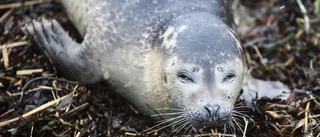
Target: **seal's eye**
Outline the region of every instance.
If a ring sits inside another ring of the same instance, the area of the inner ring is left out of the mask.
[[[235,74],[230,73],[228,74],[226,75],[228,76],[225,76],[222,82],[232,82],[234,80],[235,76]]]
[[[183,83],[188,82],[194,82],[192,78],[185,72],[179,72],[177,75],[178,79]]]

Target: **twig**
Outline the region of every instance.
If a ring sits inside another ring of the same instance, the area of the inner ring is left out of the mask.
[[[87,102],[83,104],[79,106],[78,106],[73,109],[69,111],[62,115],[66,116],[71,115],[73,114],[71,113],[77,114],[74,112],[80,111],[88,107],[89,105],[89,103]]]
[[[21,94],[21,98],[20,96],[19,102],[21,102],[23,98],[23,96],[25,92],[26,89],[34,82],[40,80],[55,80],[68,83],[73,84],[78,84],[77,82],[66,80],[58,78],[50,77],[38,77],[36,78],[35,78],[27,82],[22,89]]]
[[[206,134],[198,134],[194,135],[194,137],[198,137],[209,136],[217,136],[222,137],[220,136],[227,137],[236,137],[236,135],[234,134],[228,134],[214,133],[208,133]],[[191,135],[187,135],[190,136],[191,137]]]
[[[23,116],[16,117],[12,119],[7,120],[2,122],[0,122],[0,127],[1,127],[5,126],[14,122],[16,122],[22,118],[27,118],[34,114],[43,110],[49,107],[57,104],[61,101],[71,96],[72,95],[67,94],[69,95],[66,95],[62,97],[55,100],[49,102],[40,106],[40,107],[34,109],[22,115]]]
[[[243,117],[245,124],[244,130],[243,133],[243,137],[246,137],[246,135],[248,124],[249,123],[247,119],[244,117]]]
[[[9,114],[9,113],[14,112],[14,109],[11,109],[9,110],[4,113],[0,115],[0,119],[1,118]]]
[[[310,102],[307,102],[306,109],[305,107],[305,112],[304,125],[305,123],[304,128],[304,132],[307,133],[308,127],[308,121],[309,117],[308,119],[309,114]]]
[[[0,22],[0,23],[8,17],[13,11],[13,9],[11,9],[4,14],[3,15],[2,17],[1,15]]]
[[[29,69],[27,70],[20,70],[16,71],[16,75],[32,75],[34,73],[42,73],[43,71],[43,69]]]
[[[296,0],[297,3],[300,9],[304,16],[304,20],[305,30],[307,32],[309,32],[310,26],[310,22],[309,18],[307,14],[307,11],[305,7],[301,1],[302,0]]]
[[[5,9],[11,8],[15,8],[23,6],[27,6],[43,3],[52,1],[50,0],[37,0],[35,1],[29,1],[22,3],[24,2],[19,2],[8,4],[6,4],[0,5],[0,10]]]
[[[61,91],[62,89],[61,88],[57,88],[45,86],[39,86],[36,88],[30,89],[24,92],[24,94],[33,93],[31,92],[42,90],[50,90]],[[19,96],[23,93],[20,93],[23,91],[15,93],[10,94],[11,97],[18,96]]]
[[[257,46],[253,46],[253,47],[256,52],[256,53],[258,56],[262,65],[265,66],[267,66],[263,60],[263,58],[260,51],[259,50]]]
[[[316,114],[316,115],[309,116],[309,118],[319,118],[320,116],[320,114]]]
[[[28,41],[22,41],[18,42],[8,44],[5,44],[0,46],[0,50],[7,48],[11,48],[21,46],[27,45],[28,43]]]
[[[4,48],[3,50],[2,48],[3,63],[5,68],[8,68],[9,64],[9,59],[8,55],[9,57],[8,49]]]

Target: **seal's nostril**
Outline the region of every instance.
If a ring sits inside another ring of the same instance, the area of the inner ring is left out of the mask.
[[[218,112],[220,108],[220,107],[219,105],[216,111],[216,117],[218,114]]]
[[[221,106],[217,105],[208,104],[204,106],[204,109],[208,112],[206,113],[210,116],[208,117],[214,117],[218,116],[218,112],[220,108],[220,107]]]
[[[205,109],[209,115],[209,117],[211,117],[211,113],[210,109],[206,106],[204,106]]]

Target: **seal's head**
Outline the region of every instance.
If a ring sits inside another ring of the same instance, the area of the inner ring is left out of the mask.
[[[171,108],[179,108],[180,111],[175,113],[168,113],[168,115],[173,114],[178,114],[170,119],[171,123],[176,122],[175,124],[181,124],[181,127],[204,126],[221,126],[231,121],[234,105],[240,92],[244,73],[244,65],[242,57],[241,48],[239,43],[231,29],[220,19],[209,13],[190,13],[173,19],[171,23],[166,26],[166,29],[160,36],[162,48],[165,53],[165,75],[166,87],[168,88],[170,96]]]

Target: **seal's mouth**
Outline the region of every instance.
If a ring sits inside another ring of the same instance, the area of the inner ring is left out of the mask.
[[[251,119],[248,115],[242,114],[239,110],[243,107],[235,106],[230,108],[226,107],[221,107],[221,105],[205,105],[202,109],[182,108],[166,108],[156,109],[162,112],[152,116],[155,117],[160,117],[164,120],[159,121],[159,123],[149,129],[153,129],[160,130],[169,127],[175,126],[176,128],[175,130],[176,134],[185,133],[198,132],[197,129],[210,128],[215,127],[219,129],[223,130],[224,133],[230,132],[235,133],[237,128],[241,130],[243,126],[239,120],[242,118]],[[146,130],[145,133],[150,130]]]
[[[205,119],[199,120],[193,120],[197,123],[196,126],[199,127],[219,127],[223,126],[231,120],[231,116],[228,116],[224,118],[213,117],[209,117]]]
[[[232,114],[232,109],[224,108],[219,105],[212,105],[208,104],[203,107],[203,109],[197,110],[190,110],[192,109],[186,110],[186,112],[190,118],[191,121],[193,121],[197,127],[204,127],[202,126],[211,127],[217,127],[225,125],[227,123],[231,120]]]

